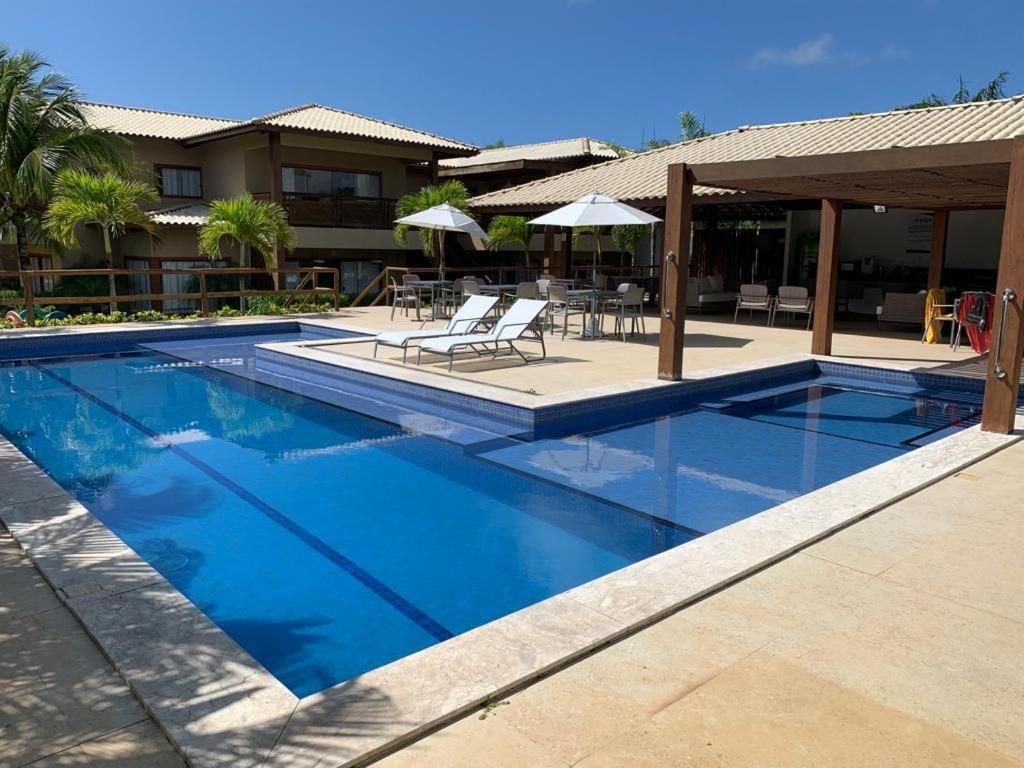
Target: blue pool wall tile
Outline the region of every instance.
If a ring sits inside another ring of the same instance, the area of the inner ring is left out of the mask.
[[[110,354],[133,351],[138,344],[211,338],[224,338],[264,333],[293,333],[301,331],[329,338],[348,338],[360,334],[292,320],[221,324],[186,324],[175,327],[155,324],[151,327],[88,332],[43,333],[25,332],[19,335],[0,339],[0,361],[83,355]]]

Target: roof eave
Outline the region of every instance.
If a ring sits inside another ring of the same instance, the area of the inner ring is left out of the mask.
[[[413,148],[427,149],[437,153],[439,157],[468,157],[476,154],[478,150],[468,145],[464,148],[446,147],[441,145],[424,142],[412,142],[353,134],[346,134],[329,131],[272,125],[260,123],[254,123],[187,138],[182,143],[186,146],[194,146],[250,133],[292,133],[338,139],[347,139],[391,146],[405,146]]]

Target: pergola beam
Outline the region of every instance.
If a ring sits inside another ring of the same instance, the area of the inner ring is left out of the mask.
[[[1010,161],[1012,140],[989,141],[905,148],[901,147],[852,152],[698,164],[690,166],[694,182],[706,186],[744,189],[742,182],[752,179],[778,179],[864,173],[926,170],[951,167],[1004,164]]]
[[[669,165],[664,236],[664,257],[662,263],[662,290],[658,369],[658,379],[679,380],[682,375],[687,282],[688,278],[693,200],[693,181],[686,164]]]
[[[989,361],[982,415],[982,430],[1009,434],[1013,431],[1020,387],[1021,361],[1024,354],[1024,137],[1014,139],[1007,195],[996,288],[996,298],[993,327],[993,346],[988,355]],[[1004,324],[1002,310],[1004,293],[1008,288],[1015,296],[1009,303]],[[1004,372],[1002,379],[996,376],[997,363]]]

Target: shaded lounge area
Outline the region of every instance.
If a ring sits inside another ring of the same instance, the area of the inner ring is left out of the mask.
[[[687,260],[679,256],[689,252],[695,185],[736,190],[758,194],[821,199],[821,220],[810,353],[832,355],[837,306],[843,213],[851,205],[936,211],[928,287],[941,286],[945,231],[950,211],[1006,208],[994,295],[995,304],[982,424],[985,430],[1006,433],[1014,431],[1024,339],[1021,326],[1024,291],[1024,138],[905,148],[901,147],[819,155],[696,164],[677,163],[668,167],[659,378],[679,379],[685,351],[683,336],[687,307]]]

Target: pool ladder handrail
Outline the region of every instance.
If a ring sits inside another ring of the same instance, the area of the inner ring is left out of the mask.
[[[1002,313],[1000,322],[997,331],[997,337],[995,347],[995,359],[993,371],[996,378],[1000,380],[1004,379],[1008,372],[1002,367],[1001,363],[1003,350],[1004,332],[1007,318],[1009,303],[1016,298],[1016,294],[1012,288],[1005,288],[1002,294]]]

